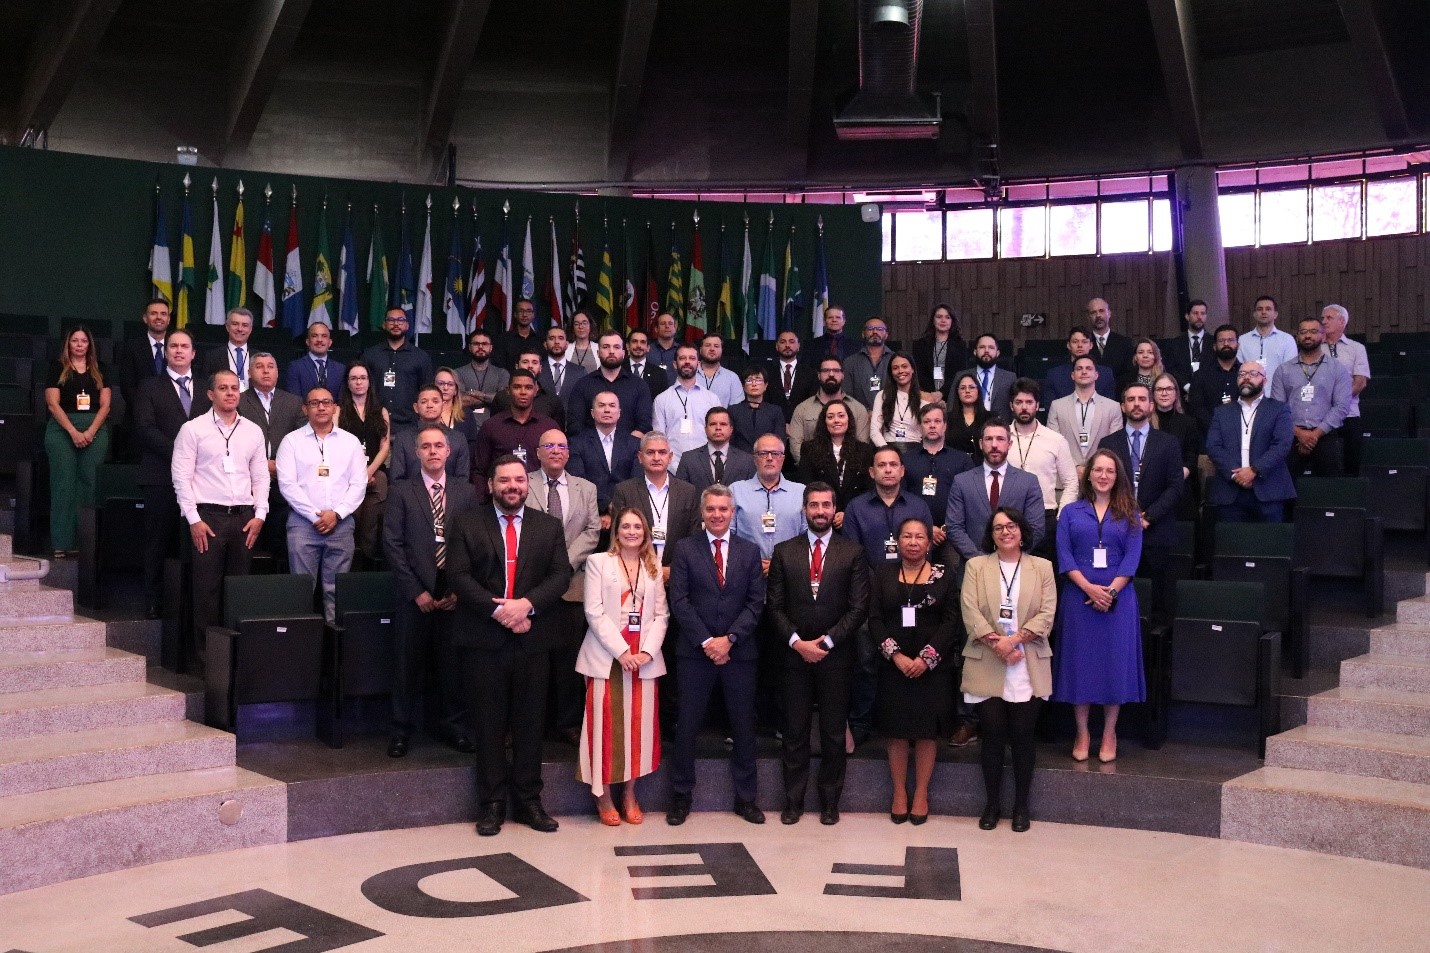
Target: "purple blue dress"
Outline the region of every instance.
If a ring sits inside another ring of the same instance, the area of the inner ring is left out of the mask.
[[[1073,582],[1065,579],[1059,601],[1060,623],[1056,656],[1053,700],[1075,704],[1119,704],[1145,701],[1146,694],[1139,613],[1135,589],[1130,584],[1123,590],[1110,612],[1104,613],[1086,604],[1086,596]],[[1058,572],[1064,574],[1076,567],[1094,585],[1106,585],[1119,576],[1134,577],[1141,557],[1142,535],[1140,523],[1131,524],[1108,515],[1100,525],[1091,502],[1079,500],[1065,507],[1059,516],[1057,532]],[[1094,553],[1100,542],[1107,550],[1106,568],[1094,568]]]

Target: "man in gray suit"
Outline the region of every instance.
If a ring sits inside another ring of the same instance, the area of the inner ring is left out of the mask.
[[[707,411],[704,424],[707,444],[683,453],[675,477],[690,483],[699,493],[716,482],[728,486],[739,481],[753,478],[757,474],[753,455],[730,445],[733,427],[729,409],[716,406]]]
[[[1007,463],[1010,440],[1008,424],[995,417],[984,424],[980,444],[983,456],[983,465],[956,475],[950,490],[946,517],[948,538],[965,561],[983,553],[982,544],[993,511],[999,506],[1017,507],[1033,529],[1033,539],[1024,542],[1028,550],[1035,549],[1045,532],[1042,489],[1036,476]]]
[[[264,436],[270,479],[269,517],[260,533],[259,542],[263,550],[273,555],[280,564],[286,564],[287,554],[286,528],[288,507],[277,486],[275,455],[284,437],[307,423],[301,398],[278,388],[279,373],[277,361],[271,353],[259,351],[251,354],[248,361],[250,387],[241,394],[238,410],[240,415],[258,425]]]
[[[1122,413],[1120,404],[1097,393],[1096,388],[1100,375],[1095,362],[1089,354],[1074,358],[1072,371],[1075,393],[1053,400],[1049,407],[1048,428],[1060,433],[1067,441],[1080,478],[1087,458],[1093,454],[1102,439],[1122,427]]]
[[[551,395],[564,407],[577,380],[586,375],[587,371],[583,366],[567,359],[567,336],[565,330],[558,325],[548,329],[545,336],[544,345],[546,353],[542,355],[537,381],[541,391]]]
[[[993,334],[983,333],[975,339],[973,351],[974,364],[972,372],[985,408],[992,414],[1002,418],[1008,418],[1011,389],[1017,377],[1014,373],[998,365],[1000,350],[997,338]]]
[[[551,429],[542,434],[535,451],[540,467],[531,476],[528,506],[534,510],[547,513],[562,521],[566,545],[573,571],[572,580],[556,611],[565,616],[564,636],[552,652],[550,690],[557,734],[574,745],[578,741],[584,706],[584,679],[576,670],[576,661],[586,628],[584,621],[584,568],[587,558],[595,551],[601,531],[601,521],[595,484],[565,471],[570,455],[568,438],[561,430]]]
[[[612,495],[610,510],[612,516],[631,506],[639,509],[652,527],[653,540],[657,554],[666,568],[667,582],[675,543],[686,536],[697,534],[701,526],[700,495],[690,483],[672,476],[668,473],[671,451],[667,437],[661,431],[649,431],[641,438],[637,457],[642,469],[641,473],[617,485]]]

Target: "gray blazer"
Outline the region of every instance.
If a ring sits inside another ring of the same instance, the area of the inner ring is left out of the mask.
[[[702,491],[716,482],[708,443],[682,454],[675,476],[693,485],[697,491]],[[725,459],[724,484],[728,486],[737,481],[754,478],[757,474],[753,455],[728,444]]]
[[[1075,465],[1081,467],[1096,450],[1102,438],[1123,427],[1123,418],[1120,404],[1099,394],[1094,396],[1092,407],[1088,407],[1086,423],[1087,444],[1080,444],[1079,437],[1084,429],[1081,411],[1076,402],[1076,393],[1052,401],[1049,412],[1048,426],[1059,433],[1067,440]]]
[[[562,599],[569,602],[582,602],[584,597],[584,568],[587,558],[595,551],[601,530],[601,518],[597,503],[597,490],[592,482],[566,472],[568,506],[563,510],[562,519],[565,540],[573,571],[571,583]],[[549,479],[544,470],[539,469],[530,474],[530,490],[526,506],[539,512],[547,513]]]
[[[701,530],[700,493],[688,482],[668,475],[669,484],[667,521],[667,538],[662,555],[663,565],[671,565],[674,556],[675,544],[682,538],[695,534]],[[651,502],[646,485],[645,473],[639,470],[635,476],[617,485],[613,492],[610,507],[611,515],[630,507],[638,508],[653,526]]]
[[[992,514],[985,482],[985,467],[980,465],[954,476],[948,499],[945,529],[957,550],[966,561],[984,553],[983,542]],[[1043,499],[1040,483],[1035,475],[1008,464],[1000,488],[998,505],[1014,507],[1020,510],[1033,531],[1033,539],[1025,542],[1025,550],[1031,550],[1039,544],[1045,534]]]

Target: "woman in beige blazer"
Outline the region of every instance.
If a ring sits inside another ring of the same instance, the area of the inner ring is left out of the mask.
[[[978,825],[985,830],[996,828],[1000,815],[1004,748],[1011,745],[1015,784],[1012,827],[1017,833],[1030,829],[1028,801],[1035,756],[1034,729],[1041,704],[1052,693],[1051,652],[1047,637],[1053,625],[1056,609],[1056,590],[1052,563],[1023,551],[1033,541],[1030,527],[1020,510],[1010,507],[1000,507],[992,515],[983,548],[994,551],[967,561],[961,594],[962,614],[967,637],[962,684],[965,702],[976,705],[980,719],[982,770],[988,800]]]
[[[632,506],[615,514],[610,551],[591,555],[585,565],[584,607],[588,628],[578,656],[576,670],[587,677],[586,705],[579,745],[580,779],[591,786],[603,824],[616,827],[622,822],[611,795],[610,784],[624,784],[622,803],[626,823],[639,824],[644,819],[636,796],[635,779],[657,770],[660,760],[659,719],[656,679],[666,671],[661,649],[667,628],[669,613],[660,567],[655,557],[650,527],[641,512]]]

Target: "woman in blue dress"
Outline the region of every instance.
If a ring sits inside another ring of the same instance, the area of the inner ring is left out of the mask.
[[[1062,618],[1058,645],[1054,700],[1074,704],[1077,732],[1072,754],[1076,761],[1087,761],[1090,752],[1089,715],[1092,704],[1104,705],[1105,716],[1099,759],[1108,763],[1117,757],[1116,723],[1121,704],[1146,700],[1138,605],[1131,583],[1141,556],[1143,525],[1128,476],[1116,454],[1100,449],[1089,459],[1081,479],[1079,499],[1062,510],[1057,529],[1058,569],[1065,579],[1059,602]]]

